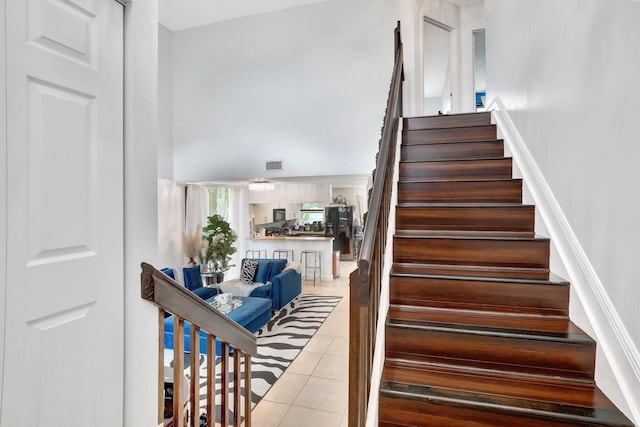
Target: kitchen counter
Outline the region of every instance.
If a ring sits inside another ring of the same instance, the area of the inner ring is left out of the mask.
[[[281,235],[275,236],[263,236],[247,239],[250,240],[254,240],[258,241],[263,240],[294,240],[292,241],[301,240],[307,240],[328,241],[332,241],[335,237],[329,237],[321,235],[297,235],[293,236]]]
[[[333,243],[334,237],[328,237],[320,235],[307,235],[292,236],[285,235],[275,236],[262,236],[246,239],[246,250],[262,250],[267,252],[267,258],[273,258],[273,250],[282,250],[293,251],[294,255],[292,261],[301,262],[301,251],[306,250],[322,251],[321,261],[322,267],[321,281],[328,281],[333,280],[332,264],[333,260]],[[302,274],[305,275],[303,264],[302,269]],[[312,270],[309,270],[309,275],[312,276]]]

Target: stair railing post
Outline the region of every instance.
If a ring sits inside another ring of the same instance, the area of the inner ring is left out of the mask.
[[[383,269],[390,204],[397,138],[398,121],[401,114],[403,70],[402,61],[403,50],[400,35],[400,22],[394,32],[395,48],[395,60],[389,96],[374,174],[374,183],[369,195],[369,206],[365,219],[364,236],[359,253],[358,268],[350,275],[349,390],[349,427],[361,427],[365,425],[367,412],[373,362]]]

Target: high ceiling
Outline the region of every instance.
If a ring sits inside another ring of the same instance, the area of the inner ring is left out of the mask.
[[[327,0],[159,0],[159,22],[174,32],[185,29],[247,16],[255,15],[321,2]]]
[[[159,0],[159,22],[173,31],[177,31],[222,21],[296,7],[321,2],[327,0]],[[446,0],[459,6],[467,6],[482,3],[484,0]]]
[[[485,1],[483,0],[447,0],[451,3],[455,4],[459,6],[470,6],[483,3]]]

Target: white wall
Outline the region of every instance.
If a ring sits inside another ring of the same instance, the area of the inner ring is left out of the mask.
[[[0,243],[0,276],[0,307],[6,307],[6,278],[7,230],[7,174],[3,172],[0,176]],[[5,102],[0,102],[0,170],[6,171],[7,167],[6,112],[6,84],[0,84],[0,98]],[[0,413],[2,412],[3,400],[4,355],[5,353],[5,317],[3,314],[0,318]],[[6,82],[6,37],[3,30],[0,34],[0,81]],[[5,11],[6,4],[5,0],[0,0],[0,21],[4,26],[6,22]]]
[[[248,203],[331,203],[331,185],[327,183],[303,183],[281,182],[274,184],[274,190],[270,191],[248,191],[247,194]]]
[[[159,179],[158,184],[158,251],[157,268],[172,267],[184,266],[185,262],[182,247],[181,234],[183,230],[184,218],[184,187],[171,180]]]
[[[447,75],[449,71],[449,58],[451,54],[450,43],[450,34],[448,30],[439,27],[429,22],[423,22],[423,32],[422,39],[424,55],[423,69],[424,77],[424,98],[440,97],[447,82]],[[445,91],[449,92],[448,87]]]
[[[481,4],[473,6],[459,8],[461,17],[460,26],[461,69],[460,91],[461,89],[461,107],[460,111],[465,112],[475,111],[474,65],[473,38],[473,31],[485,28],[484,9],[484,5]],[[485,84],[477,89],[484,90]]]
[[[175,179],[180,180],[207,180],[264,177],[285,177],[346,174],[368,174],[373,168],[393,65],[393,29],[398,18],[396,3],[385,0],[330,0],[311,5],[229,21],[174,33],[174,115]],[[265,160],[284,160],[285,171],[265,173]]]
[[[639,278],[640,272],[640,224],[638,220],[640,173],[637,163],[640,152],[640,128],[636,127],[640,79],[640,58],[637,54],[640,43],[640,2],[629,0],[581,0],[522,2],[502,2],[487,0],[487,98],[499,97],[540,170],[586,257],[584,265],[568,265],[567,270],[573,279],[587,276],[586,282],[572,283],[572,318],[598,337],[600,344],[599,365],[606,357],[610,368],[616,375],[624,397],[616,395],[617,402],[633,413],[638,423],[640,392],[640,367],[637,350],[640,343]],[[596,377],[602,387],[616,394],[615,381],[600,370]],[[594,274],[577,274],[583,270],[589,272],[592,267]]]
[[[172,33],[164,26],[158,24],[158,147],[158,178],[164,179],[173,180],[173,80],[173,52]]]
[[[125,11],[125,99],[124,170],[125,174],[124,203],[124,269],[125,343],[124,414],[113,414],[113,424],[127,427],[150,426],[157,425],[157,366],[158,320],[157,308],[140,297],[140,261],[155,263],[157,259],[158,214],[157,197],[157,77],[158,70],[157,53],[158,46],[157,0],[136,0],[128,2]]]
[[[414,0],[400,2],[402,21],[402,34],[405,50],[405,57],[404,112],[405,116],[419,115],[423,114],[425,103],[423,97],[424,78],[423,69],[423,58],[424,54],[423,41],[423,18],[427,17],[452,28],[451,39],[452,56],[450,60],[451,72],[451,85],[453,92],[451,112],[458,112],[473,111],[473,87],[472,32],[476,27],[484,28],[484,12],[482,6],[459,7],[444,0]]]
[[[184,222],[184,186],[178,186],[174,179],[173,169],[174,165],[173,145],[173,51],[172,32],[160,24],[158,30],[158,151],[157,155],[158,163],[158,268],[183,266],[184,262],[181,238]]]

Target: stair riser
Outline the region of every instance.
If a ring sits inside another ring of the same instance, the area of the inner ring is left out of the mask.
[[[442,144],[443,143],[429,144],[407,145],[401,147],[401,159],[404,161],[423,161],[446,160],[462,159],[481,158],[498,158],[504,156],[504,145],[502,140],[495,140],[493,141],[463,142]]]
[[[438,278],[392,277],[390,284],[390,303],[394,304],[431,307],[438,307],[501,312],[516,312],[532,314],[564,316],[568,315],[569,286],[536,284],[495,282],[489,281],[461,280]]]
[[[510,239],[484,239],[412,238],[396,237],[394,239],[394,262],[403,263],[416,263],[440,265],[465,265],[516,268],[525,268],[548,269],[549,265],[549,241],[545,239],[528,240]]]
[[[610,402],[596,389],[593,383],[586,381],[567,381],[566,379],[549,377],[539,377],[532,381],[527,381],[526,377],[511,376],[507,372],[502,376],[496,372],[484,375],[467,371],[454,371],[449,367],[434,367],[430,368],[423,365],[407,365],[395,360],[390,364],[386,363],[382,374],[383,388],[389,387],[401,388],[403,384],[407,384],[453,390],[463,391],[469,393],[483,393],[500,396],[506,398],[519,398],[547,402],[557,402],[561,404],[585,407],[592,405],[598,407],[605,408],[610,406]]]
[[[406,145],[413,144],[434,143],[443,142],[466,141],[479,141],[496,139],[496,129],[495,125],[488,125],[486,126],[467,127],[446,129],[414,130],[403,131],[402,143]]]
[[[488,113],[482,113],[451,115],[430,116],[426,117],[406,118],[403,119],[403,129],[432,129],[458,127],[478,126],[491,125],[491,114],[487,112]]]
[[[398,187],[399,203],[471,203],[522,203],[522,180],[516,179],[505,181],[451,182],[399,182]]]
[[[493,207],[446,207],[430,206],[432,207],[411,208],[399,207],[396,211],[396,230],[444,230],[467,231],[487,231],[523,233],[534,233],[535,211],[534,206],[504,207],[499,206]]]
[[[483,159],[473,160],[457,160],[430,162],[401,162],[399,171],[400,181],[409,181],[432,180],[442,181],[447,180],[471,180],[509,179],[512,177],[512,160],[509,158],[493,159],[487,160]]]
[[[562,317],[554,314],[553,318],[546,314],[532,313],[526,312],[520,307],[507,306],[501,307],[496,306],[464,305],[464,303],[450,303],[449,307],[446,302],[437,302],[438,306],[418,305],[413,306],[398,304],[390,305],[388,316],[389,321],[395,324],[422,322],[435,323],[451,323],[452,314],[457,319],[453,322],[460,327],[472,329],[478,324],[485,328],[494,328],[512,330],[521,330],[566,334],[568,326],[566,316]],[[517,326],[514,326],[514,321],[517,317]],[[515,314],[512,310],[519,310]],[[578,331],[571,328],[574,333]]]
[[[422,264],[410,263],[394,263],[393,268],[397,273],[404,274],[427,275],[457,276],[491,278],[521,279],[532,280],[549,280],[549,269],[505,268],[498,268],[482,266],[471,266]]]
[[[379,402],[379,427],[403,426],[426,427],[440,426],[455,427],[495,427],[499,426],[518,427],[556,427],[579,426],[585,427],[590,424],[583,422],[559,419],[554,420],[546,418],[530,417],[523,415],[517,415],[506,412],[499,412],[499,408],[491,411],[480,408],[465,408],[437,401],[421,401],[390,397],[382,395]]]
[[[386,333],[386,349],[387,357],[404,358],[411,360],[428,360],[433,357],[448,360],[450,364],[463,364],[467,361],[479,361],[504,366],[515,372],[531,373],[544,372],[562,372],[564,377],[580,379],[592,379],[595,365],[595,345],[591,342],[563,340],[559,341],[550,341],[538,339],[533,336],[515,339],[511,337],[468,333],[452,330],[411,329],[387,324]]]

